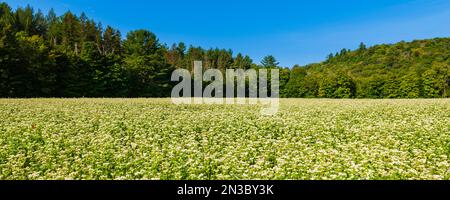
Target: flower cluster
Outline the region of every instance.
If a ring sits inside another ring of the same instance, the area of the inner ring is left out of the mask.
[[[338,100],[316,99],[282,99],[279,113],[275,116],[261,116],[259,105],[172,105],[169,99],[0,99],[0,179],[202,179],[395,179],[450,179],[450,99],[418,100]]]

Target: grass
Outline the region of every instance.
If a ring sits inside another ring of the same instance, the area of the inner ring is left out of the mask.
[[[172,105],[169,99],[0,99],[0,179],[284,179],[450,179],[450,99],[416,100],[338,100],[316,99],[282,99],[279,113],[275,116],[260,116],[260,107],[253,105]]]

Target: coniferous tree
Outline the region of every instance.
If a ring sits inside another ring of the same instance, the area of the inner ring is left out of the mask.
[[[280,67],[274,56],[266,56],[259,65],[253,63],[249,56],[238,53],[235,57],[230,49],[208,48],[190,46],[188,49],[184,43],[173,44],[170,48],[160,43],[155,35],[149,31],[139,30],[128,33],[126,39],[122,40],[120,31],[109,26],[103,27],[101,23],[88,18],[83,12],[79,17],[69,11],[58,17],[52,8],[45,17],[39,10],[35,12],[30,6],[20,7],[13,11],[6,3],[0,3],[0,97],[88,97],[123,96],[133,97],[142,96],[149,97],[170,95],[170,74],[174,68],[183,68],[192,71],[193,62],[197,60],[203,61],[205,69],[215,68],[223,71],[230,68],[254,69],[263,68],[276,68],[280,70],[280,93],[282,97],[370,98],[427,98],[450,97],[450,52],[448,48],[450,44],[450,38],[439,38],[379,45],[368,47],[362,42],[357,50],[344,49],[334,54],[330,54],[325,62],[301,66],[296,66],[291,69]]]
[[[266,56],[265,56],[261,62],[262,67],[267,68],[277,68],[279,64],[279,61],[278,63],[274,56],[270,55]]]

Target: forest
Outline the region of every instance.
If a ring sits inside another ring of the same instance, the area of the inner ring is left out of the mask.
[[[59,16],[52,9],[46,14],[29,6],[14,9],[5,3],[0,3],[0,97],[17,98],[42,97],[168,97],[172,88],[175,83],[170,81],[171,72],[178,68],[191,69],[195,60],[203,61],[203,69],[215,68],[221,70],[232,68],[250,69],[271,68],[280,68],[280,96],[288,98],[450,98],[450,38],[438,38],[408,42],[403,41],[395,44],[384,44],[368,47],[362,42],[357,50],[343,49],[339,52],[330,54],[323,62],[300,66],[280,66],[275,57],[271,55],[266,56],[263,60],[257,63],[248,56],[240,53],[235,54],[231,49],[205,48],[189,45],[182,42],[170,45],[160,42],[155,34],[144,29],[127,32],[125,36],[117,29],[92,20],[83,13],[78,16],[69,11]]]

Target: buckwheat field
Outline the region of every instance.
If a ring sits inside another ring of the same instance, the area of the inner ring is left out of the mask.
[[[169,99],[0,99],[0,179],[235,179],[446,179],[450,179],[450,99],[416,100],[356,100],[282,99],[277,116],[260,116],[260,106],[252,105],[173,105]]]

